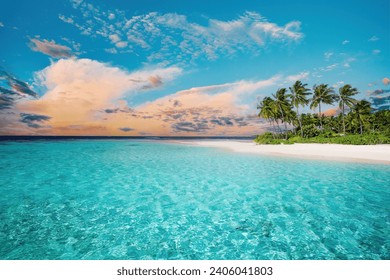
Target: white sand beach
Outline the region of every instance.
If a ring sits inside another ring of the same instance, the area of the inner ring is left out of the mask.
[[[379,163],[390,164],[390,145],[350,145],[328,144],[304,144],[282,145],[259,145],[251,141],[218,140],[203,140],[199,141],[191,141],[181,142],[187,144],[208,147],[213,147],[229,149],[236,152],[254,154],[258,154],[304,158],[330,160]]]

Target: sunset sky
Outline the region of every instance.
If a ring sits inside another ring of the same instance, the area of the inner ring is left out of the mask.
[[[258,119],[256,107],[258,100],[273,93],[279,88],[288,87],[298,79],[310,85],[325,83],[337,89],[347,82],[360,90],[359,98],[380,102],[390,99],[390,5],[388,0],[357,1],[347,0],[329,1],[289,0],[192,1],[188,0],[128,0],[84,0],[59,1],[45,0],[2,0],[0,6],[0,135],[116,135],[137,136],[162,135],[185,136],[195,135],[204,136],[254,135],[263,131],[268,124]]]

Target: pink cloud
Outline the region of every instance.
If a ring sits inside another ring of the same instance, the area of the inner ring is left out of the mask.
[[[50,41],[46,40],[30,39],[31,44],[30,48],[35,51],[43,53],[55,58],[68,58],[73,56],[72,52],[70,48],[62,45],[56,44],[54,40]]]
[[[120,100],[127,96],[150,89],[159,87],[181,74],[182,70],[176,67],[158,68],[133,72],[129,73],[119,68],[115,67],[89,59],[61,59],[36,74],[37,83],[47,88],[47,92],[38,100],[27,100],[17,104],[18,110],[22,112],[47,115],[52,118],[48,122],[55,132],[57,127],[65,127],[75,125],[98,127],[104,126],[104,120],[99,119],[99,112],[107,108],[115,106],[119,104],[124,105]],[[125,124],[120,127],[126,127]]]
[[[182,69],[175,67],[145,69],[129,73],[119,68],[88,59],[60,59],[36,74],[36,83],[47,88],[47,92],[38,100],[25,100],[17,103],[16,107],[18,111],[28,114],[42,115],[50,117],[40,127],[35,129],[26,127],[25,131],[29,130],[29,134],[33,133],[61,135],[208,135],[253,135],[264,130],[266,126],[256,115],[255,107],[243,101],[249,97],[255,99],[254,95],[275,85],[281,80],[279,75],[266,80],[248,81],[243,80],[231,83],[198,87],[180,91],[145,103],[130,109],[124,99],[145,91],[158,88],[182,74]]]

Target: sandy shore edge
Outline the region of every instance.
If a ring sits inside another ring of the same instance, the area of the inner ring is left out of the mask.
[[[206,147],[211,147],[228,149],[238,153],[256,154],[289,157],[308,159],[315,159],[339,161],[359,162],[372,163],[390,164],[390,144],[380,145],[351,145],[329,144],[303,144],[281,145],[259,145],[251,141],[221,140],[189,140],[187,141],[175,141],[176,143]]]

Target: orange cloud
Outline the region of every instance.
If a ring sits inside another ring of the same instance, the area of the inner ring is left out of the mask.
[[[328,109],[325,111],[323,113],[324,116],[335,116],[339,114],[340,113],[340,109],[338,108],[332,108]]]
[[[119,68],[88,59],[61,59],[38,73],[36,77],[36,81],[47,88],[47,92],[38,100],[22,100],[16,104],[17,110],[22,113],[48,116],[44,123],[34,129],[30,127],[25,127],[26,134],[73,135],[225,135],[253,135],[264,130],[266,125],[256,116],[255,106],[247,103],[246,99],[255,99],[254,95],[280,81],[281,77],[276,76],[266,80],[254,81],[241,81],[230,83],[193,88],[177,92],[145,103],[130,109],[124,99],[144,91],[158,88],[182,74],[181,68],[173,67],[149,69],[129,73]]]
[[[96,117],[100,110],[120,104],[120,99],[124,97],[146,89],[156,88],[157,87],[181,74],[181,69],[176,67],[164,68],[160,68],[129,73],[119,68],[110,66],[99,62],[88,59],[61,59],[43,70],[37,74],[37,79],[39,83],[47,88],[47,92],[38,100],[27,100],[17,104],[17,109],[22,112],[47,115],[52,118],[47,123],[52,126],[54,131],[60,128],[79,125],[85,128],[90,126],[100,128],[102,124],[100,119]]]

